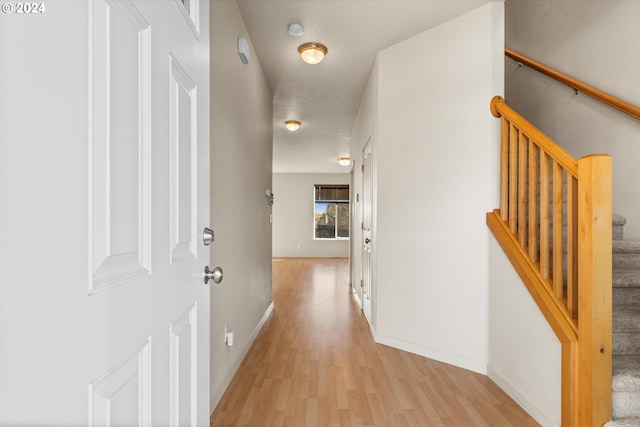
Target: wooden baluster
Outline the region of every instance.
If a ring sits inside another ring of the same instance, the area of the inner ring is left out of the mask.
[[[553,217],[552,221],[553,237],[553,289],[555,294],[559,299],[563,299],[563,220],[563,171],[560,165],[554,161],[553,166]]]
[[[518,129],[512,124],[510,124],[509,139],[509,203],[508,212],[509,226],[511,233],[516,234],[517,230],[517,171],[517,164],[518,158],[517,154],[518,142]]]
[[[567,309],[573,320],[578,320],[578,295],[577,282],[578,278],[577,269],[577,263],[578,245],[577,232],[578,216],[577,212],[578,180],[567,172]]]
[[[527,211],[526,207],[527,199],[527,161],[527,138],[519,129],[518,134],[519,147],[518,174],[518,237],[520,245],[523,249],[526,248],[527,240],[527,224],[526,219]]]
[[[509,184],[508,180],[509,166],[509,133],[510,125],[506,118],[501,117],[501,134],[500,169],[500,208],[502,220],[506,222],[508,219],[508,198]]]
[[[549,279],[550,260],[549,229],[550,225],[549,210],[550,192],[549,157],[546,152],[540,150],[540,218],[540,271],[544,279]]]
[[[529,176],[528,180],[529,190],[528,200],[529,204],[528,223],[529,223],[528,230],[528,249],[529,257],[533,263],[537,263],[539,258],[538,255],[538,196],[538,178],[539,180],[538,148],[534,141],[529,138],[529,157],[528,162]]]

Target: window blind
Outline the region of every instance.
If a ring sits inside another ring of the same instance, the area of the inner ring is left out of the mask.
[[[315,200],[318,202],[349,202],[349,185],[315,185]]]

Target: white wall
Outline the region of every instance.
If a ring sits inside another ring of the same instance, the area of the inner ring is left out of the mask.
[[[349,257],[349,240],[343,240],[331,241],[314,239],[314,184],[349,184],[348,168],[344,167],[347,173],[341,174],[304,174],[282,173],[273,174],[273,191],[275,195],[273,210],[273,257]]]
[[[582,1],[576,0],[507,0],[506,5],[506,46],[511,49],[640,107],[640,86],[637,81],[640,67],[640,51],[637,47],[640,36],[640,2],[619,0]],[[572,89],[524,66],[519,68],[513,60],[506,58],[506,99],[508,103],[577,158],[590,153],[607,153],[613,157],[613,211],[626,217],[628,221],[624,231],[626,238],[640,239],[640,170],[637,165],[640,154],[640,123],[633,119],[582,94],[576,95]]]
[[[485,213],[494,207],[495,191],[492,187],[496,179],[496,124],[488,110],[492,96],[503,93],[503,2],[486,5],[408,40],[380,52],[369,88],[378,80],[377,94],[371,95],[363,105],[354,129],[352,154],[361,157],[360,150],[368,132],[375,131],[377,148],[377,229],[374,238],[377,270],[375,279],[376,341],[482,373],[487,371],[488,354],[489,254]]]
[[[211,138],[212,192],[211,213],[215,239],[212,249],[211,266],[221,266],[225,272],[222,284],[211,284],[211,391],[212,411],[218,402],[272,306],[271,279],[271,226],[269,222],[270,210],[263,190],[271,188],[272,158],[272,96],[256,55],[252,55],[249,65],[242,65],[237,52],[237,36],[249,37],[235,1],[211,1],[211,65],[212,75]],[[224,323],[230,325],[235,334],[235,345],[229,352],[224,345]]]
[[[543,426],[559,426],[561,418],[561,345],[548,323],[495,238],[490,236],[490,278],[489,363],[488,376],[502,388]]]

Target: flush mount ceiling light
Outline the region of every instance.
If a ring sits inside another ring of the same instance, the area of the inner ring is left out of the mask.
[[[350,165],[351,161],[349,157],[342,157],[338,158],[338,163],[343,166],[347,166]]]
[[[301,123],[300,121],[294,120],[288,120],[284,122],[286,129],[287,129],[292,132],[297,130],[300,127]]]
[[[304,61],[310,64],[316,64],[322,61],[324,57],[328,51],[327,47],[319,43],[312,42],[310,43],[306,43],[299,46],[298,51]]]

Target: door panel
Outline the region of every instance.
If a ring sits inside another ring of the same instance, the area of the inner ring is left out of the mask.
[[[150,341],[148,341],[133,351],[114,366],[89,385],[90,400],[89,426],[109,426],[130,425],[131,420],[139,420],[139,426],[151,426],[151,376]]]
[[[150,215],[149,202],[151,198],[149,177],[150,157],[150,43],[150,27],[132,2],[96,1],[89,4],[89,55],[92,60],[89,65],[90,119],[89,129],[91,161],[89,169],[91,208],[89,219],[91,229],[92,277],[90,288],[91,293],[149,274],[150,268]]]
[[[187,73],[172,55],[170,64],[171,88],[170,108],[171,114],[171,153],[171,260],[172,264],[185,260],[196,258],[198,249],[197,240],[197,157],[198,153],[197,140],[197,87]]]
[[[197,308],[195,304],[187,313],[171,325],[171,364],[170,368],[171,376],[170,382],[171,426],[191,426],[200,425],[197,421],[197,401],[195,397],[198,395],[197,383],[198,369],[198,353]]]

